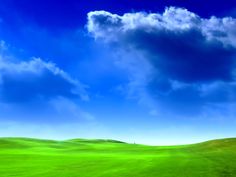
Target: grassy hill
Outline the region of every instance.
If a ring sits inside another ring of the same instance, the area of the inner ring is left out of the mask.
[[[236,139],[233,138],[229,139],[215,140],[191,145],[173,146],[149,146],[134,144],[128,144],[123,142],[111,140],[97,140],[75,139],[64,141],[43,140],[24,138],[0,138],[0,177],[89,177],[236,177]]]

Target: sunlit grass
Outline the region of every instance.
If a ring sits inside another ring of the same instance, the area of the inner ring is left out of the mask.
[[[20,138],[0,138],[0,176],[3,177],[52,177],[232,177],[236,176],[236,139],[227,139],[211,141],[194,145],[176,146],[149,146],[133,144],[128,144],[120,142],[108,140],[89,140],[77,139],[65,141],[59,141],[43,140]]]

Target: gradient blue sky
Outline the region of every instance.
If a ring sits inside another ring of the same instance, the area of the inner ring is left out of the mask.
[[[0,13],[0,136],[21,136],[51,139],[88,138],[102,138],[149,144],[174,144],[191,143],[210,139],[236,136],[236,2],[228,0],[221,1],[197,0],[162,0],[158,1],[144,0],[95,0],[91,1],[63,0],[58,1],[52,0],[1,0]]]

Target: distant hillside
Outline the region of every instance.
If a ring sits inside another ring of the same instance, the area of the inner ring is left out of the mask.
[[[26,138],[0,138],[0,176],[3,177],[80,177],[236,177],[236,138],[214,140],[190,145],[168,146],[150,146],[135,144],[130,144],[113,140],[104,140],[96,139],[92,140],[84,139],[76,139],[61,141]]]

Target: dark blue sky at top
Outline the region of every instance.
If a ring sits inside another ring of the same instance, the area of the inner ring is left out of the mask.
[[[40,26],[51,29],[55,31],[63,29],[67,29],[79,27],[83,27],[86,22],[86,16],[88,12],[95,10],[103,10],[108,11],[113,13],[122,14],[127,12],[138,11],[142,11],[153,12],[162,11],[167,6],[171,6],[184,7],[191,11],[196,13],[203,17],[208,17],[212,15],[215,15],[220,17],[228,15],[235,16],[235,1],[231,0],[220,1],[204,0],[168,0],[166,1],[162,0],[158,1],[126,0],[111,0],[103,1],[99,0],[87,1],[62,0],[58,1],[50,0],[51,1],[43,0],[33,0],[35,1],[25,0],[18,1],[16,0],[2,0],[1,12],[1,16],[5,18],[9,24],[13,27],[18,24],[27,22],[32,23],[38,24]]]
[[[74,56],[85,52],[88,53],[85,49],[78,50],[78,48],[82,48],[89,43],[90,38],[86,39],[84,37],[84,29],[87,19],[86,17],[88,12],[96,10],[103,10],[122,15],[122,13],[143,11],[150,12],[162,12],[166,7],[171,6],[184,7],[193,12],[203,17],[209,17],[213,15],[220,17],[227,16],[236,16],[236,2],[233,0],[218,1],[206,0],[187,0],[149,1],[135,0],[137,1],[129,0],[107,0],[102,1],[98,0],[88,1],[62,0],[58,1],[50,0],[51,1],[43,0],[34,0],[33,2],[29,0],[23,0],[19,1],[15,0],[2,0],[2,5],[0,8],[0,15],[4,23],[0,31],[4,34],[1,39],[12,40],[11,44],[18,48],[28,48],[24,52],[30,56],[34,55],[52,59],[56,55],[63,59],[68,58],[73,58]],[[81,30],[83,34],[75,35],[75,30]],[[66,40],[70,34],[70,41]],[[44,41],[50,38],[46,44]],[[61,65],[66,65],[62,61]],[[59,43],[63,40],[62,44]]]
[[[236,41],[234,29],[226,21],[226,27],[222,29],[209,21],[198,28],[198,22],[185,20],[193,27],[185,31],[174,26],[171,17],[169,26],[164,26],[164,30],[151,26],[149,21],[145,18],[147,24],[143,26],[137,23],[135,27],[124,32],[118,32],[122,27],[129,28],[129,24],[120,24],[120,19],[126,19],[122,14],[129,13],[133,15],[138,12],[162,14],[166,8],[171,6],[184,8],[198,15],[200,19],[208,19],[213,15],[220,19],[229,16],[236,19],[236,1],[231,0],[105,0],[0,0],[0,106],[0,127],[8,127],[0,131],[0,136],[27,136],[49,138],[89,137],[96,138],[111,138],[131,141],[135,140],[146,143],[170,143],[192,142],[205,139],[229,136],[235,136],[236,114],[234,110],[236,95],[235,71]],[[229,44],[221,41],[221,37],[229,36]],[[94,12],[90,20],[87,16],[89,12]],[[89,28],[89,22],[98,26]],[[40,127],[48,130],[43,132]],[[215,39],[207,40],[209,36]],[[152,138],[158,137],[159,141]],[[118,13],[119,17],[113,15]],[[168,137],[168,133],[173,137]]]

